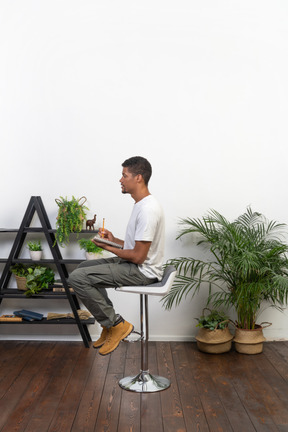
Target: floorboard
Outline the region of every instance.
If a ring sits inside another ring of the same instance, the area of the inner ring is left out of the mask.
[[[179,391],[181,404],[186,427],[186,430],[191,431],[196,431],[209,432],[209,428],[203,408],[200,396],[197,390],[194,378],[195,363],[192,360],[187,349],[187,344],[179,343],[172,343],[172,354],[174,361],[175,373]]]
[[[288,341],[265,342],[263,353],[256,355],[245,355],[235,352],[233,348],[229,353],[213,355],[200,352],[195,343],[170,342],[149,342],[149,369],[152,374],[164,376],[171,380],[171,386],[165,391],[148,394],[142,394],[122,390],[117,383],[123,376],[136,375],[140,370],[140,343],[123,343],[109,356],[100,356],[97,349],[87,348],[80,342],[0,341],[0,432],[231,432],[288,432]]]

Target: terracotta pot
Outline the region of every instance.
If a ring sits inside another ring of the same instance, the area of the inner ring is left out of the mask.
[[[197,346],[200,351],[213,354],[217,354],[224,353],[230,351],[232,343],[233,336],[230,332],[228,328],[222,330],[218,329],[212,331],[204,328],[200,328],[198,333],[196,337],[197,342]]]
[[[234,341],[236,351],[243,354],[257,354],[262,353],[263,349],[263,342],[267,339],[263,335],[263,329],[262,325],[256,325],[256,328],[252,330],[240,329],[236,327]],[[271,322],[266,324],[271,325]]]

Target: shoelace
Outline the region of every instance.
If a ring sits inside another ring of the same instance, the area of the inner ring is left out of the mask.
[[[108,329],[107,330],[107,334],[106,338],[105,343],[109,343],[111,341],[112,333],[112,329],[110,328]]]

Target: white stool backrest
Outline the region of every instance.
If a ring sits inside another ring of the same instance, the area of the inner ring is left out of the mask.
[[[145,294],[157,296],[163,296],[167,294],[170,290],[172,286],[177,273],[176,267],[172,266],[165,267],[163,277],[161,281],[150,285],[142,286],[125,286],[116,288],[117,291],[133,293],[141,294]]]

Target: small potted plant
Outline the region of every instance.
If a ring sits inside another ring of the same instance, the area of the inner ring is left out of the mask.
[[[55,279],[55,275],[52,269],[47,267],[39,266],[29,266],[27,270],[28,270],[28,274],[26,278],[26,285],[27,291],[24,292],[27,297],[40,293],[43,289],[49,289],[52,284],[53,286]]]
[[[201,317],[196,319],[198,322],[197,327],[199,327],[199,331],[196,337],[197,345],[198,349],[203,352],[215,354],[224,353],[230,351],[232,344],[233,335],[230,332],[228,325],[230,321],[228,316],[222,311],[212,310],[205,308]],[[208,311],[208,314],[205,312]]]
[[[10,267],[10,271],[14,274],[15,277],[18,290],[25,291],[29,288],[26,287],[26,278],[28,274],[27,267],[22,264],[16,264]]]
[[[81,249],[85,250],[86,254],[86,259],[88,260],[97,259],[99,255],[102,255],[103,251],[103,249],[97,246],[89,239],[88,239],[83,238],[78,241],[80,248]]]
[[[42,289],[49,289],[50,286],[54,284],[55,279],[55,275],[52,269],[45,267],[37,265],[32,265],[16,264],[10,267],[10,271],[15,275],[16,280],[18,289],[25,291],[25,296],[29,297],[42,291]]]
[[[38,261],[41,259],[42,255],[42,247],[40,239],[35,241],[29,241],[27,244],[27,246],[29,250],[30,256],[32,260]]]
[[[61,197],[55,200],[58,206],[59,206],[57,219],[56,224],[55,244],[57,241],[59,245],[63,247],[64,245],[69,243],[69,237],[71,233],[79,233],[83,228],[83,224],[86,219],[86,210],[89,210],[84,204],[86,201],[86,197],[82,197],[77,200],[73,195],[71,200]]]

